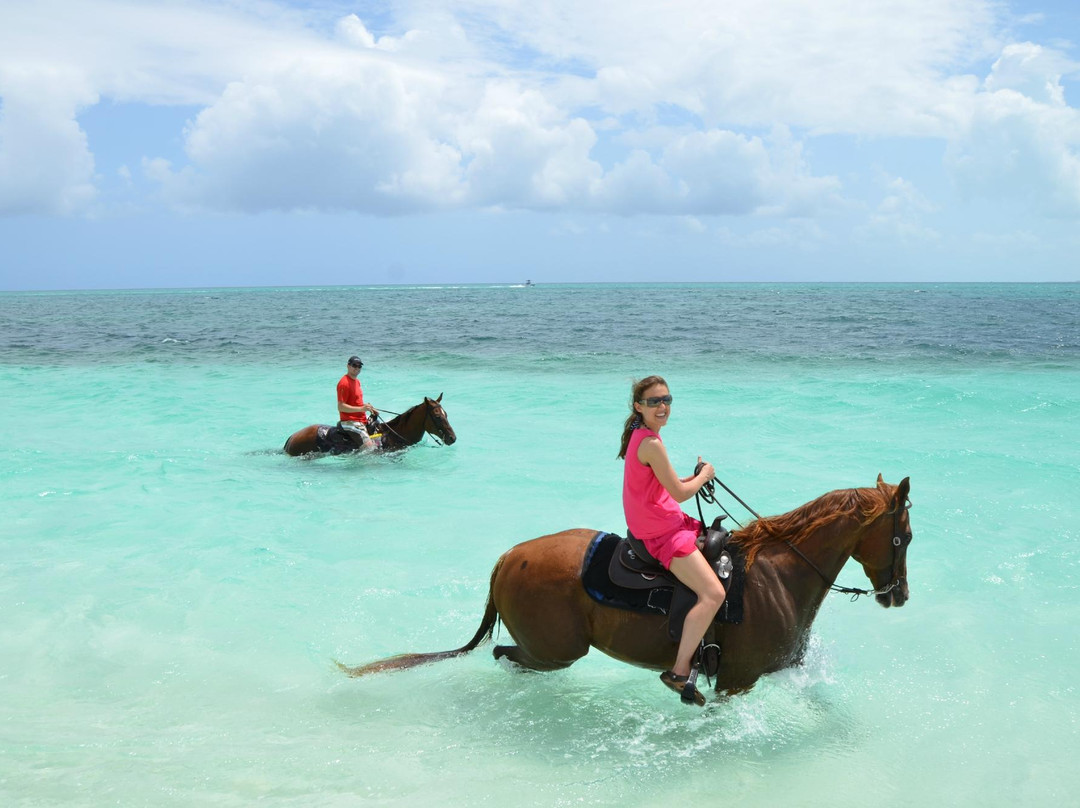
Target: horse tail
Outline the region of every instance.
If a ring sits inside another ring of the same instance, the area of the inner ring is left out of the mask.
[[[494,583],[503,563],[503,557],[500,557],[492,572],[489,587],[489,592],[482,623],[470,641],[461,647],[450,651],[402,654],[356,667],[350,667],[334,660],[344,673],[353,678],[379,672],[408,669],[424,664],[445,660],[470,652],[484,641],[490,639],[498,618],[498,614],[493,595]]]

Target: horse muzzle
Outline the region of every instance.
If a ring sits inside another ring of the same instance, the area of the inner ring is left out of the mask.
[[[909,590],[906,578],[900,578],[888,591],[875,595],[875,599],[882,607],[887,608],[893,606],[900,607],[904,605],[909,598]]]

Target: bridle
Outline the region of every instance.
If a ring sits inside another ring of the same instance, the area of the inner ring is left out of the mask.
[[[816,564],[812,561],[790,541],[785,541],[786,545],[820,576],[828,586],[830,591],[851,595],[852,603],[865,595],[885,595],[906,581],[900,574],[900,567],[906,557],[906,550],[912,539],[910,521],[906,531],[902,530],[901,515],[912,507],[909,496],[903,505],[890,512],[893,518],[892,533],[892,562],[890,582],[885,586],[879,589],[868,590],[859,588],[838,586],[823,573]],[[714,482],[719,484],[746,509],[757,518],[762,518],[718,478],[704,483],[695,496],[701,522],[705,524],[701,506],[702,500],[711,504],[715,504],[738,525],[742,526],[715,497]],[[699,473],[701,464],[695,470],[695,474]]]
[[[831,591],[851,595],[852,603],[865,595],[885,595],[903,583],[905,579],[900,574],[900,566],[906,558],[906,550],[912,539],[910,521],[907,531],[902,531],[901,522],[901,515],[912,507],[911,500],[907,498],[904,505],[890,512],[893,518],[892,533],[892,559],[890,583],[880,589],[868,590],[858,588],[837,586],[803,553],[790,541],[784,542],[823,579]]]
[[[430,434],[433,440],[440,446],[444,445],[445,438],[442,430],[438,422],[433,418],[431,401],[426,396],[423,405],[425,408],[425,415],[422,427],[425,433]],[[386,421],[382,421],[383,427],[395,436],[404,445],[409,445],[407,440],[389,425]],[[389,410],[382,411],[395,415],[401,415],[401,413],[395,413]],[[427,429],[430,421],[431,429]]]
[[[441,436],[442,431],[441,427],[434,418],[430,401],[425,398],[426,413],[424,423],[425,432],[430,435],[439,446],[444,445],[445,437]],[[427,429],[429,420],[431,421],[432,429]]]

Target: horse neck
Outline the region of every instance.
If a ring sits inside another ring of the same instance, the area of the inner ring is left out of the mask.
[[[389,429],[408,445],[417,444],[424,434],[424,425],[426,418],[426,401],[407,410],[387,423]]]
[[[860,497],[854,490],[851,495],[857,498],[855,507],[840,512],[834,518],[818,519],[819,524],[804,531],[793,531],[791,536],[778,535],[760,552],[780,573],[790,591],[801,593],[819,603],[855,550],[866,527],[858,504]]]
[[[764,580],[776,580],[790,596],[780,600],[788,606],[779,607],[782,622],[791,621],[789,625],[793,653],[797,655],[804,648],[810,628],[833,583],[856,547],[860,530],[857,519],[842,517],[805,535],[797,545],[797,553],[784,540],[777,541],[762,549],[753,566],[762,565],[762,570],[749,569],[748,575],[765,576]],[[798,553],[802,553],[810,563],[800,557]]]
[[[855,550],[864,527],[856,517],[844,516],[809,533],[798,545],[798,550],[810,560],[821,574],[809,568],[805,561],[798,559],[801,565],[809,571],[810,575],[826,588],[834,581]],[[798,553],[791,553],[797,557]],[[823,580],[823,575],[828,581]]]

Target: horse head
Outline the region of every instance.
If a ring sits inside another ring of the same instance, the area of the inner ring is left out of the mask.
[[[909,495],[910,487],[909,478],[905,477],[896,487],[886,484],[879,473],[877,487],[887,504],[866,526],[852,556],[861,566],[877,592],[876,599],[883,607],[903,606],[909,597],[906,563],[906,552],[912,536],[908,510],[910,506]]]
[[[441,405],[443,394],[441,393],[436,399],[425,397],[425,402],[427,411],[424,423],[425,431],[441,440],[447,445],[451,445],[456,442],[456,435],[448,420],[446,411]]]

